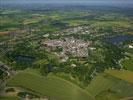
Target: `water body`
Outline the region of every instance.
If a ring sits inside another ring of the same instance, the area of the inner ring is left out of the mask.
[[[116,35],[118,36],[114,36],[106,38],[106,41],[115,45],[128,41],[133,41],[133,35]]]
[[[35,60],[35,57],[28,56],[22,55],[18,55],[14,58],[18,61],[31,62]]]

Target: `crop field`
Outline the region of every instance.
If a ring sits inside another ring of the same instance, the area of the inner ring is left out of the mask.
[[[23,87],[23,88],[28,89],[35,92],[40,95],[46,96],[50,97],[49,96],[52,98],[55,98],[59,100],[87,100],[85,99],[89,100],[93,100],[93,97],[86,91],[71,83],[62,79],[55,77],[51,76],[47,76],[46,78],[41,76],[37,74],[33,74],[24,72],[20,73],[18,73],[15,77],[8,82],[9,87],[10,86]]]
[[[126,60],[122,61],[122,65],[125,66],[123,67],[131,71],[133,71],[133,59],[124,59]]]
[[[133,84],[133,72],[126,70],[108,70],[105,72],[112,76],[118,78],[122,80],[124,80],[128,82]]]
[[[23,24],[26,25],[30,24],[37,23],[42,20],[43,20],[43,16],[37,16],[37,18],[34,14],[35,17],[34,18],[26,19],[23,21]]]
[[[133,84],[131,84],[123,80],[118,79],[109,75],[104,73],[105,74],[101,74],[94,79],[92,81],[89,86],[85,89],[88,91],[93,95],[97,97],[95,98],[98,98],[98,100],[115,100],[115,99],[117,100],[124,97],[129,97],[133,95]]]

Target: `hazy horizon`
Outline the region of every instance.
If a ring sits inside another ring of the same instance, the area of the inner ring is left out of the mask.
[[[20,0],[22,1],[18,0],[0,0],[1,4],[6,4],[4,3],[13,4],[31,4],[35,3],[48,4],[92,4],[107,5],[133,5],[133,0],[48,0],[50,1],[42,0]]]

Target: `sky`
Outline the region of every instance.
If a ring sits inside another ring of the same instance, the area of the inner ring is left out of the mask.
[[[16,3],[21,4],[26,4],[24,3],[30,4],[35,3],[39,3],[44,4],[42,3],[47,4],[58,4],[56,3],[61,4],[63,4],[61,3],[66,4],[101,4],[106,5],[107,3],[107,5],[111,4],[114,5],[112,4],[117,5],[133,5],[133,0],[0,0],[1,3],[9,3],[18,4]]]

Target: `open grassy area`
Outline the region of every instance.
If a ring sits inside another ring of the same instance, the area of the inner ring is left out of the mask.
[[[127,70],[133,71],[133,59],[126,59],[122,61],[122,63],[123,67],[129,69]]]
[[[133,72],[126,70],[107,70],[106,73],[107,73],[114,77],[118,78],[122,80],[124,80],[128,82],[133,84]]]
[[[18,97],[4,96],[2,96],[1,98],[0,96],[0,100],[20,100],[20,98]]]
[[[94,98],[86,91],[71,83],[62,79],[52,76],[44,77],[37,74],[25,72],[20,72],[22,73],[19,73],[11,79],[8,83],[9,86],[24,87],[22,88],[28,89],[36,93],[41,95],[46,96],[60,100],[93,100]]]
[[[94,78],[90,84],[86,89],[88,91],[95,96],[96,96],[96,99],[99,100],[117,100],[125,97],[129,97],[133,95],[133,84],[131,84],[123,80],[118,79],[109,75],[105,73],[104,74],[100,74],[95,78]]]

